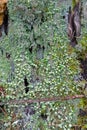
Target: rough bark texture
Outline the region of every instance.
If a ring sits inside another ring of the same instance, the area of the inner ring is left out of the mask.
[[[71,7],[69,7],[68,22],[68,36],[70,40],[70,44],[74,47],[77,43],[77,37],[79,37],[81,32],[81,25],[80,14],[79,7],[79,2],[75,4],[75,6],[73,2],[74,7],[71,9]]]

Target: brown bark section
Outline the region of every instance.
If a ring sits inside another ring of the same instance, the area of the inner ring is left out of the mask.
[[[68,21],[68,38],[69,36],[71,46],[73,46],[74,47],[77,43],[77,37],[79,37],[81,32],[81,22],[80,17],[81,19],[80,15],[79,6],[79,2],[77,3],[76,4],[72,10],[70,6],[69,8]]]
[[[1,0],[0,3],[0,38],[2,35],[3,30],[7,36],[8,32],[8,10],[7,6],[8,0]]]

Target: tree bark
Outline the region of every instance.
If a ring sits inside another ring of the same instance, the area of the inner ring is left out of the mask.
[[[74,47],[77,43],[77,37],[79,37],[81,32],[81,23],[80,10],[79,6],[80,4],[80,0],[72,0],[72,7],[69,7],[68,20],[68,36],[70,40],[70,44]]]

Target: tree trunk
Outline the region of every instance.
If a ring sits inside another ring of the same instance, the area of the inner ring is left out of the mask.
[[[77,43],[77,37],[79,37],[81,32],[81,21],[80,17],[81,19],[80,14],[80,10],[79,6],[80,4],[80,0],[72,0],[72,7],[69,7],[68,21],[68,36],[70,40],[70,44],[74,47]]]

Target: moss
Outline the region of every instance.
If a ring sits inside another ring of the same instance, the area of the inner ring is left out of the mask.
[[[76,0],[72,0],[72,10],[74,8],[76,4]]]

